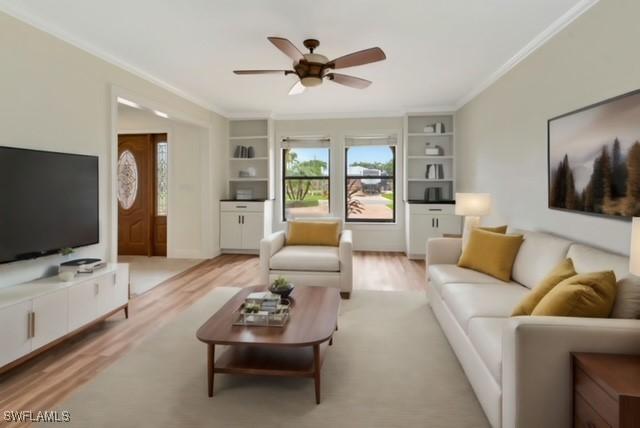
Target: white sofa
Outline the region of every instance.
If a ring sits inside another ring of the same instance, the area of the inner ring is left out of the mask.
[[[435,238],[427,243],[427,291],[430,305],[461,364],[491,425],[495,427],[524,428],[568,428],[572,426],[572,384],[571,352],[640,354],[640,319],[604,319],[557,317],[509,317],[518,302],[564,258],[571,257],[578,273],[611,269],[619,280],[628,276],[628,262],[627,258],[544,233],[520,231],[525,237],[515,262],[511,282],[504,282],[478,272],[456,266],[461,250],[461,240],[456,238]]]
[[[353,285],[352,252],[352,234],[350,230],[341,230],[339,243],[339,247],[325,246],[286,245],[286,231],[278,231],[262,239],[260,246],[260,266],[263,283],[269,284],[279,276],[283,276],[296,285],[307,286],[321,286],[338,288],[343,298],[350,298]]]

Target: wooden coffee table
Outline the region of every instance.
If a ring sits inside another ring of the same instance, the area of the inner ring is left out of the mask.
[[[208,396],[213,397],[214,373],[293,377],[305,377],[314,378],[316,403],[320,404],[320,372],[326,350],[332,343],[332,337],[337,328],[337,318],[341,298],[338,289],[323,287],[296,287],[291,296],[294,302],[292,306],[288,323],[283,327],[233,326],[232,321],[233,313],[238,309],[249,293],[267,289],[263,286],[242,289],[198,329],[197,338],[208,345]],[[229,345],[229,348],[215,361],[215,345]]]

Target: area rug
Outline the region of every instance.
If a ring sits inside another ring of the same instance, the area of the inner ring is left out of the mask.
[[[195,338],[196,329],[239,289],[219,287],[200,300],[172,322],[161,328],[87,384],[75,391],[58,409],[71,411],[71,427],[182,427],[293,427],[308,428],[331,427],[430,427],[484,427],[488,424],[468,382],[428,305],[423,292],[355,291],[350,299],[342,302],[338,331],[325,359],[322,374],[322,403],[315,405],[313,380],[216,375],[214,398],[208,398],[206,391],[206,346]]]

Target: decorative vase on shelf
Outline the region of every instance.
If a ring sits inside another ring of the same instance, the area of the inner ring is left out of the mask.
[[[247,157],[250,158],[254,158],[255,156],[255,150],[253,146],[249,146],[247,150]]]

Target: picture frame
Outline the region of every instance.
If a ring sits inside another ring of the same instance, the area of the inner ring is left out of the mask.
[[[592,215],[629,221],[631,217],[640,216],[640,90],[635,90],[552,118],[547,121],[547,197],[549,209]]]

